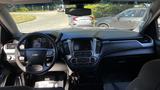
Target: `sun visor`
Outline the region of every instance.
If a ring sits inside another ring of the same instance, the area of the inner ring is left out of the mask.
[[[49,3],[54,1],[56,0],[0,0],[0,4],[28,4],[41,3]]]

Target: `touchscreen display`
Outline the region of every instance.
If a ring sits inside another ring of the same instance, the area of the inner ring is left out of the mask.
[[[91,50],[91,40],[74,40],[74,46],[73,44],[74,48],[74,51],[80,51]]]

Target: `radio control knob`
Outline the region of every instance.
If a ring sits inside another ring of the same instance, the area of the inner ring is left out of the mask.
[[[97,62],[96,58],[91,58],[91,63],[97,63]]]
[[[75,58],[73,58],[72,60],[71,58],[71,63],[76,64],[76,62],[77,62]]]

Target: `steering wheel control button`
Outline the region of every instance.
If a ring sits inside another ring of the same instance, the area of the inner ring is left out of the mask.
[[[8,62],[9,61],[13,58],[12,57],[8,55],[7,58]]]
[[[72,58],[74,59],[71,59],[71,63],[76,64],[77,62],[76,58]]]
[[[22,55],[21,57],[20,55],[19,60],[24,61],[25,59]]]
[[[46,63],[46,65],[48,68],[51,64],[50,63]]]
[[[47,57],[52,57],[53,55],[53,51],[52,50],[48,50],[47,53]]]

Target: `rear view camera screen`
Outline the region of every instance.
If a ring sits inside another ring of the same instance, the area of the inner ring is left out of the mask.
[[[91,50],[91,40],[74,40],[74,46],[73,44],[74,50],[75,51],[80,51]]]

